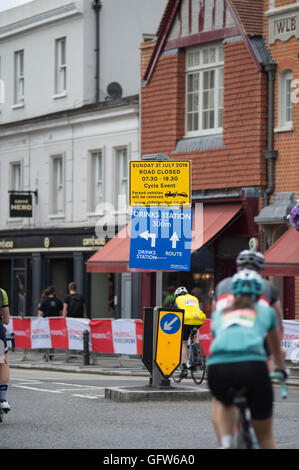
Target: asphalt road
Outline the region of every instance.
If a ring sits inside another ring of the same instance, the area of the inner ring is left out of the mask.
[[[211,422],[211,401],[193,402],[159,402],[117,403],[104,398],[104,388],[118,385],[142,386],[148,382],[146,378],[106,376],[72,373],[12,369],[8,399],[13,404],[14,408],[0,425],[0,449],[178,449],[217,449],[217,443]],[[299,387],[289,388],[289,398],[283,401],[279,398],[279,389],[275,389],[275,437],[279,449],[299,449]]]

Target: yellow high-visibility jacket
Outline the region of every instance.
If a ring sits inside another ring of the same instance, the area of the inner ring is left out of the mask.
[[[199,306],[199,302],[196,297],[189,294],[185,294],[187,295],[182,295],[177,297],[175,302],[178,308],[185,310],[184,319],[184,325],[202,325],[206,319],[206,316]]]

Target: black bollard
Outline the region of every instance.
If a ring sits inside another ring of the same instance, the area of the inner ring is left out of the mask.
[[[83,363],[84,365],[88,365],[90,364],[89,345],[89,332],[88,330],[84,330],[83,333]]]
[[[13,331],[11,334],[11,338],[12,352],[16,351],[15,350],[15,335]]]

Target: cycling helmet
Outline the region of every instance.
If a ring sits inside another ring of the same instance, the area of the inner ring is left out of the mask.
[[[175,298],[178,296],[183,295],[189,294],[188,293],[187,289],[183,286],[182,286],[178,288],[177,288],[174,294]]]
[[[237,266],[245,266],[249,265],[252,266],[259,271],[264,269],[265,260],[263,254],[259,252],[248,250],[242,250],[237,257],[236,262]]]
[[[252,300],[257,300],[260,296],[263,289],[263,279],[256,271],[248,269],[243,269],[234,275],[232,279],[232,290],[236,298],[240,298],[243,295],[250,295]]]

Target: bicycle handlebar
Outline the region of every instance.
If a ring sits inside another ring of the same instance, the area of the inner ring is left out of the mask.
[[[284,399],[286,399],[288,395],[287,390],[285,378],[283,373],[279,371],[275,371],[275,372],[270,373],[270,378],[273,379],[278,379],[280,384],[281,392],[281,397]]]

